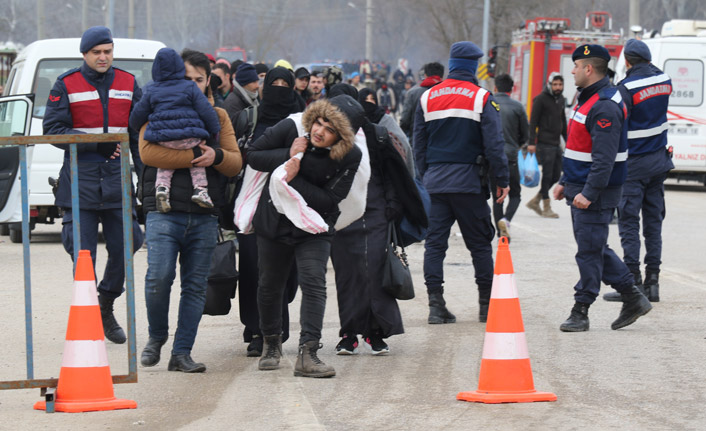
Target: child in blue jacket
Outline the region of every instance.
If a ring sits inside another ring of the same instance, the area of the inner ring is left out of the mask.
[[[220,130],[220,123],[216,113],[206,96],[199,89],[194,82],[185,79],[185,66],[179,54],[171,48],[163,48],[158,51],[152,67],[153,82],[146,87],[142,98],[134,108],[130,116],[130,126],[138,131],[149,120],[144,136],[145,140],[158,143],[166,147],[176,149],[189,149],[198,146],[202,141],[216,136]],[[204,208],[213,208],[213,203],[207,191],[208,185],[205,168],[201,167],[191,167],[190,171],[193,189],[192,201]],[[168,212],[171,208],[169,201],[171,182],[174,170],[166,169],[158,169],[156,181],[156,195],[157,207],[160,212]]]

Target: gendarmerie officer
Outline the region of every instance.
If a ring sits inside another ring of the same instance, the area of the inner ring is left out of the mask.
[[[623,51],[628,70],[626,76],[618,86],[628,110],[628,143],[627,178],[618,210],[620,235],[624,261],[634,276],[636,285],[642,285],[640,266],[640,221],[641,215],[646,252],[644,262],[646,267],[643,291],[651,302],[659,302],[659,291],[658,276],[660,271],[662,244],[662,223],[665,216],[664,184],[669,170],[675,168],[667,149],[667,111],[672,87],[670,77],[651,63],[651,54],[647,45],[642,41],[631,39],[626,44]],[[604,295],[606,301],[619,301],[620,296],[612,292]]]
[[[114,46],[111,31],[105,27],[100,26],[87,29],[81,38],[80,50],[85,60],[80,68],[73,69],[59,76],[50,93],[43,124],[43,130],[46,135],[96,133],[127,133],[129,116],[133,106],[141,98],[141,91],[132,74],[112,66]],[[97,287],[103,325],[106,338],[115,343],[125,343],[126,335],[113,316],[113,302],[123,293],[124,269],[120,149],[118,143],[86,143],[77,145],[78,162],[81,249],[90,249],[95,268],[98,234],[98,223],[102,225],[108,256],[103,277]],[[73,257],[73,234],[71,194],[71,181],[68,144],[55,145],[65,150],[64,162],[60,174],[55,204],[64,209],[62,236],[63,247]],[[131,152],[136,167],[140,173],[142,164],[139,158],[136,133],[131,130],[130,138]],[[133,252],[141,247],[144,237],[137,221],[133,219]]]
[[[479,295],[479,321],[486,322],[493,277],[492,240],[495,233],[487,200],[491,196],[485,181],[487,165],[495,178],[497,202],[502,203],[509,192],[508,179],[508,163],[506,158],[498,105],[490,93],[479,86],[475,74],[479,58],[484,54],[473,42],[455,42],[450,49],[449,74],[446,80],[432,87],[422,95],[415,115],[414,136],[414,151],[417,170],[430,194],[432,202],[428,234],[425,242],[424,275],[428,293],[430,310],[428,324],[455,323],[455,316],[446,308],[443,296],[443,266],[451,227],[457,220],[467,249],[471,252]]]
[[[620,93],[616,88],[611,86],[606,74],[610,55],[606,49],[598,45],[582,45],[574,51],[572,58],[575,64],[572,71],[579,91],[578,102],[572,113],[569,123],[567,144],[563,162],[564,174],[554,191],[554,197],[559,200],[565,197],[571,211],[574,235],[579,249],[575,256],[581,278],[575,286],[575,304],[568,319],[560,325],[560,330],[566,332],[580,332],[589,330],[588,308],[595,300],[599,293],[601,281],[611,286],[620,293],[623,304],[620,314],[610,327],[615,330],[629,325],[652,309],[650,302],[634,285],[633,276],[625,264],[607,244],[609,225],[614,210],[618,205],[627,170],[627,129],[625,125],[627,112]]]

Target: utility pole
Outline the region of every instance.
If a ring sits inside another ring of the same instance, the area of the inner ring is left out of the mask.
[[[37,0],[37,40],[41,40],[45,38],[45,19],[44,4],[44,0]]]
[[[113,32],[114,30],[114,20],[115,4],[115,0],[107,0],[108,6],[106,10],[105,25],[107,27]]]
[[[373,23],[373,0],[366,0],[366,39],[365,56],[367,60],[372,61],[373,59],[372,37]]]
[[[490,0],[484,0],[483,20],[482,43],[482,47],[483,55],[482,59],[484,60],[488,58],[488,44],[489,22],[490,4]]]
[[[630,0],[629,7],[629,26],[631,27],[641,25],[640,20],[640,0]]]
[[[128,38],[133,39],[135,38],[135,24],[134,5],[135,7],[134,1],[136,0],[129,0],[128,5]]]
[[[221,47],[224,46],[224,0],[219,0],[219,45],[217,46]]]
[[[147,30],[147,39],[152,40],[153,38],[152,16],[152,1],[150,0],[146,0],[146,8]]]
[[[82,0],[82,31],[85,31],[88,27],[88,0]]]

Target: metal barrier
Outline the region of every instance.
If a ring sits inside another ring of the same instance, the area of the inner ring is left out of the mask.
[[[111,134],[88,134],[41,136],[0,137],[0,146],[15,145],[20,147],[20,166],[22,205],[22,234],[24,265],[25,311],[27,380],[0,381],[0,390],[9,389],[20,389],[41,388],[43,396],[48,388],[56,388],[59,379],[34,379],[32,319],[31,277],[29,246],[30,240],[28,173],[27,160],[27,146],[39,144],[70,144],[71,187],[74,243],[74,256],[76,261],[80,247],[80,228],[77,153],[76,144],[87,143],[102,143],[119,142],[121,149],[121,171],[123,238],[126,286],[128,342],[128,375],[112,375],[113,383],[137,383],[135,308],[133,251],[132,206],[131,181],[132,177],[129,161],[129,136],[125,133],[115,133]],[[53,402],[51,390],[47,397],[47,402]]]

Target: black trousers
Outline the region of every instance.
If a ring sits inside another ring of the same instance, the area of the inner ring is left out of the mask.
[[[562,160],[563,156],[561,147],[558,145],[548,145],[540,143],[537,147],[537,158],[538,162],[542,167],[542,175],[540,189],[540,193],[543,199],[550,199],[549,191],[553,185],[557,183],[561,177],[562,169]]]

